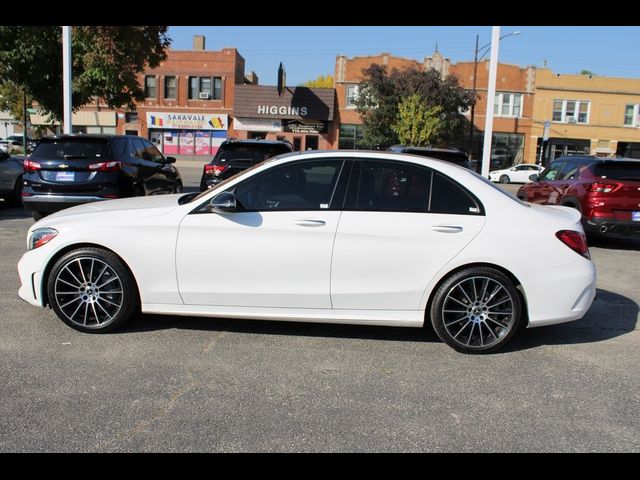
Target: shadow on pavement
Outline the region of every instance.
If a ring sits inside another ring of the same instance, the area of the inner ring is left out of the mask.
[[[286,322],[250,320],[237,320],[195,317],[186,317],[155,315],[140,315],[115,333],[143,332],[170,329],[192,329],[206,331],[219,331],[271,335],[285,335],[390,341],[427,342],[441,343],[430,325],[426,328],[406,328]],[[522,329],[509,345],[496,353],[498,354],[524,350],[544,345],[554,345],[592,343],[603,341],[623,335],[635,329],[639,310],[639,306],[632,300],[621,295],[604,290],[598,289],[595,300],[587,314],[583,319],[573,322],[531,329]]]
[[[9,219],[31,218],[32,216],[31,212],[27,210],[22,207],[17,207],[8,205],[5,201],[0,200],[0,220]]]
[[[621,336],[635,330],[640,309],[639,305],[630,298],[602,289],[597,289],[596,297],[590,309],[582,319],[576,321],[536,328],[522,330],[506,348],[497,353],[523,350],[544,345],[554,345],[594,343],[603,341]]]
[[[594,247],[618,250],[635,250],[640,251],[640,238],[636,237],[612,236],[608,237],[588,236],[588,243],[589,247]]]

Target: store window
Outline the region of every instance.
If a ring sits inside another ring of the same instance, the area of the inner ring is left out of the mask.
[[[176,99],[176,76],[165,76],[164,93],[164,98],[171,99]]]
[[[586,101],[566,100],[561,100],[555,99],[553,106],[553,114],[552,119],[554,122],[587,124],[589,120],[590,102]]]
[[[494,102],[494,115],[500,117],[514,117],[518,118],[521,117],[522,110],[523,94],[500,92],[496,94]]]
[[[213,99],[218,100],[222,98],[222,77],[189,77],[189,99]]]
[[[356,108],[355,102],[357,98],[359,89],[359,85],[347,85],[346,88],[346,108]]]
[[[138,113],[136,112],[125,112],[125,122],[128,123],[138,123],[138,118],[139,120]]]
[[[155,98],[156,96],[156,81],[157,81],[155,76],[145,76],[145,96],[148,98]]]
[[[339,131],[339,149],[359,149],[363,147],[359,145],[364,135],[364,126],[355,124],[341,124]]]
[[[501,133],[497,132],[492,134],[491,161],[491,170],[510,167],[515,164],[523,163],[524,157],[524,134],[514,133]],[[483,131],[473,133],[472,158],[477,159],[482,159],[483,155],[484,133]],[[459,146],[461,149],[464,145]]]

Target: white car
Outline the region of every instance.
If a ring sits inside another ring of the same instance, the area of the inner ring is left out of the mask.
[[[138,311],[159,314],[416,327],[431,323],[442,340],[458,351],[477,353],[493,351],[508,343],[520,325],[533,327],[580,319],[590,307],[596,291],[596,269],[591,261],[578,211],[569,207],[529,205],[506,193],[477,174],[444,161],[387,152],[331,151],[288,154],[267,160],[201,193],[135,198],[96,202],[60,211],[35,223],[28,231],[28,249],[18,264],[21,283],[19,297],[36,306],[50,305],[63,322],[82,332],[107,332],[123,324]],[[521,253],[528,248],[540,253],[535,257]]]
[[[0,150],[10,154],[19,153],[23,153],[23,147],[22,142],[14,140],[5,139],[7,140],[0,140]]]
[[[529,177],[533,174],[540,174],[544,167],[534,164],[520,164],[512,167],[500,170],[496,170],[489,172],[489,179],[494,182],[505,183],[527,183],[531,181]]]

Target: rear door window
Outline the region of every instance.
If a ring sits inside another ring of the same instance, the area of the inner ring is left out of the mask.
[[[439,173],[434,172],[429,208],[430,213],[454,214],[465,215],[482,214],[482,210],[478,202],[464,189],[458,183]]]

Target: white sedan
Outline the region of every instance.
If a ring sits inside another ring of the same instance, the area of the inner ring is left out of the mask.
[[[505,183],[527,183],[531,181],[529,177],[533,174],[539,175],[542,170],[544,170],[544,167],[534,164],[520,164],[512,167],[500,170],[496,170],[489,172],[489,179],[494,182]]]
[[[415,327],[430,322],[441,339],[459,352],[482,353],[497,350],[509,341],[521,325],[533,327],[580,319],[590,307],[596,291],[596,272],[586,244],[579,213],[574,208],[525,204],[471,171],[443,161],[389,152],[332,151],[287,154],[265,161],[200,194],[165,195],[98,202],[62,210],[35,223],[28,231],[28,250],[19,262],[20,297],[35,306],[51,306],[61,320],[82,332],[108,332],[123,324],[139,311],[158,314]],[[527,249],[541,253],[535,257],[521,254]]]

